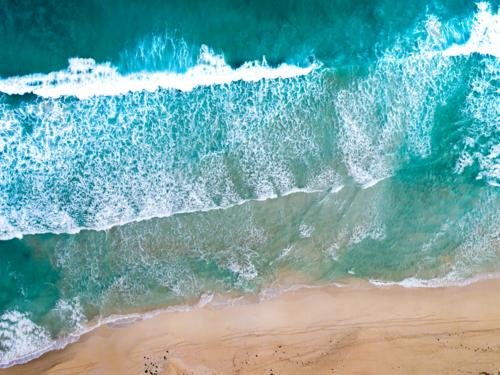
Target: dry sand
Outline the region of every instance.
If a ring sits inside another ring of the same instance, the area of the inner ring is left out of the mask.
[[[103,326],[81,337],[79,341],[62,350],[50,352],[31,362],[0,371],[0,374],[206,374],[471,374],[500,374],[500,280],[486,280],[466,286],[429,289],[423,288],[406,289],[398,286],[380,288],[362,284],[356,288],[329,286],[321,288],[294,290],[256,305],[214,309],[208,306],[194,311],[161,314],[152,319],[121,329],[113,329]]]

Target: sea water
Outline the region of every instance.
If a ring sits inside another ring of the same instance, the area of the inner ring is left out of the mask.
[[[263,299],[297,283],[323,285],[354,276],[379,284],[398,283],[407,286],[461,285],[480,278],[495,276],[500,269],[500,21],[499,3],[454,0],[397,2],[388,0],[354,1],[296,0],[240,1],[52,1],[31,0],[22,2],[4,1],[0,11],[0,366],[5,367],[35,358],[47,350],[60,348],[94,326],[128,316],[137,321],[156,312],[213,304],[227,305],[239,298]]]

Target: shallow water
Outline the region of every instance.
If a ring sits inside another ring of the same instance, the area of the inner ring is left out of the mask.
[[[67,340],[110,316],[144,312],[209,300],[211,295],[235,297],[256,294],[273,284],[326,284],[354,275],[375,282],[397,282],[407,286],[433,286],[463,283],[500,270],[499,234],[500,230],[500,19],[497,2],[476,4],[468,1],[410,2],[295,1],[239,2],[219,1],[67,2],[63,5],[49,1],[8,2],[0,11],[0,224],[0,362],[3,367],[24,361],[63,337]]]

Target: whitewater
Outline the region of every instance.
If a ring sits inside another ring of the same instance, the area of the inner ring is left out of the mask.
[[[69,56],[67,68],[41,73],[7,76],[0,79],[0,218],[0,350],[0,368],[22,363],[78,340],[80,335],[98,326],[149,318],[161,312],[184,311],[209,304],[215,307],[261,301],[303,284],[313,286],[339,282],[348,277],[359,277],[377,285],[399,284],[405,287],[431,287],[459,285],[498,276],[500,216],[500,86],[500,14],[493,4],[482,2],[449,9],[444,6],[423,12],[408,6],[413,24],[405,29],[395,22],[387,41],[374,31],[391,22],[378,5],[364,22],[377,37],[373,49],[368,35],[345,34],[334,41],[347,39],[356,53],[327,52],[313,43],[329,42],[339,30],[324,23],[325,34],[308,40],[290,25],[278,34],[297,38],[290,44],[299,52],[288,59],[276,59],[278,46],[257,58],[236,63],[235,53],[206,44],[200,31],[198,44],[169,31],[149,35],[123,47],[117,60]],[[269,35],[285,43],[269,30],[246,39],[236,32],[234,39],[255,41],[257,54]],[[357,19],[346,17],[343,24],[355,23]],[[302,22],[299,15],[288,22]]]

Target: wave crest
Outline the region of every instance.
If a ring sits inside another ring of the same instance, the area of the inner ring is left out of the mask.
[[[183,91],[190,91],[199,86],[222,85],[237,81],[255,82],[264,79],[290,78],[310,73],[318,64],[313,64],[304,68],[287,64],[283,64],[276,68],[270,67],[265,60],[246,63],[238,69],[231,68],[225,61],[223,55],[217,55],[204,44],[200,50],[197,64],[189,69],[184,73],[179,73],[168,71],[149,71],[145,70],[122,75],[116,66],[112,66],[109,62],[98,64],[93,59],[75,58],[69,59],[69,65],[68,69],[47,74],[35,74],[19,77],[11,77],[0,81],[0,91],[10,95],[21,95],[32,93],[45,98],[58,98],[62,96],[74,96],[80,99],[85,99],[95,96],[113,96],[144,91],[153,92],[161,88],[166,89],[175,89]]]

